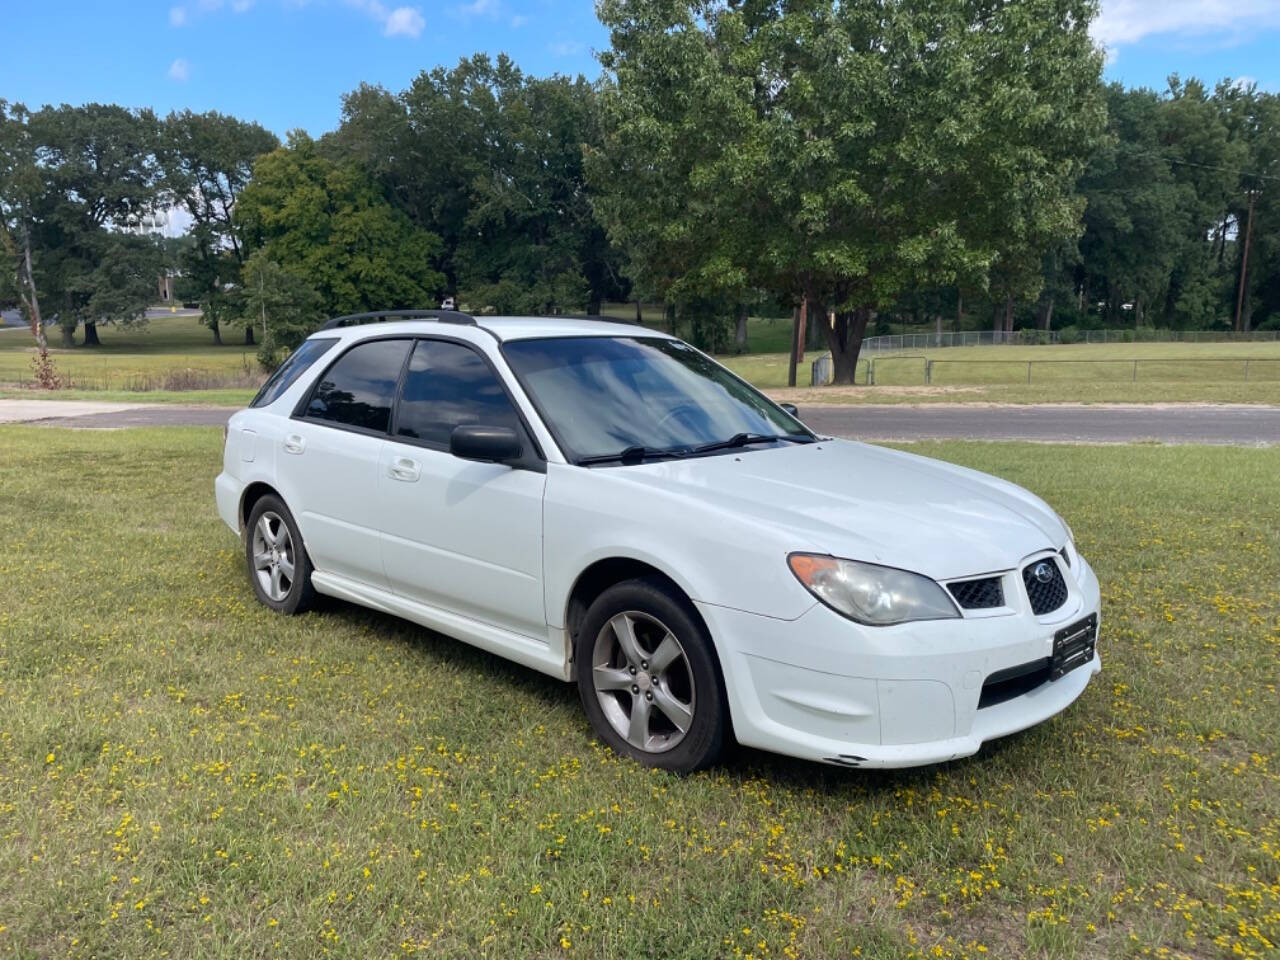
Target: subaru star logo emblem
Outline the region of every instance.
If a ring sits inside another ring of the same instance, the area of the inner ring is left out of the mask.
[[[1049,583],[1053,578],[1053,571],[1050,563],[1046,561],[1042,561],[1033,568],[1032,574],[1037,581],[1043,584]]]

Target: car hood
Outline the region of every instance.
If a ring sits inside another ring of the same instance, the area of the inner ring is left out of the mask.
[[[1068,535],[1053,510],[1035,495],[1013,484],[982,473],[916,455],[841,439],[811,444],[748,450],[720,455],[609,469],[620,478],[704,506],[724,522],[754,523],[792,550],[807,550],[917,571],[938,580],[1012,569],[1033,552],[1062,547]]]

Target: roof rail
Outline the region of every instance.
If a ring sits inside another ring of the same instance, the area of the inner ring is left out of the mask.
[[[639,323],[632,317],[618,317],[606,315],[594,314],[556,314],[552,315],[547,315],[546,319],[586,320],[595,321],[616,323],[630,325],[643,325],[642,321]]]
[[[371,322],[381,322],[389,320],[428,319],[439,322],[475,326],[477,321],[469,314],[451,310],[425,309],[421,310],[403,309],[370,312],[343,316],[333,318],[324,323],[320,329],[325,330],[340,328]]]

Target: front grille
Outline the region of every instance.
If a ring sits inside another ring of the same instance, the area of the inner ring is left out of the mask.
[[[1032,562],[1023,568],[1022,575],[1032,610],[1037,615],[1043,615],[1058,609],[1066,602],[1068,594],[1067,587],[1058,564],[1050,557]],[[1048,576],[1043,581],[1040,576]]]
[[[1004,601],[1001,576],[948,583],[948,588],[958,604],[964,609],[986,609],[1004,606]]]

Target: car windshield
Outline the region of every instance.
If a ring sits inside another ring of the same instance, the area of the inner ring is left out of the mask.
[[[632,460],[711,453],[703,447],[732,450],[756,443],[813,441],[813,435],[796,419],[697,350],[679,341],[652,337],[587,337],[512,340],[503,345],[505,357],[569,458],[578,463]]]

